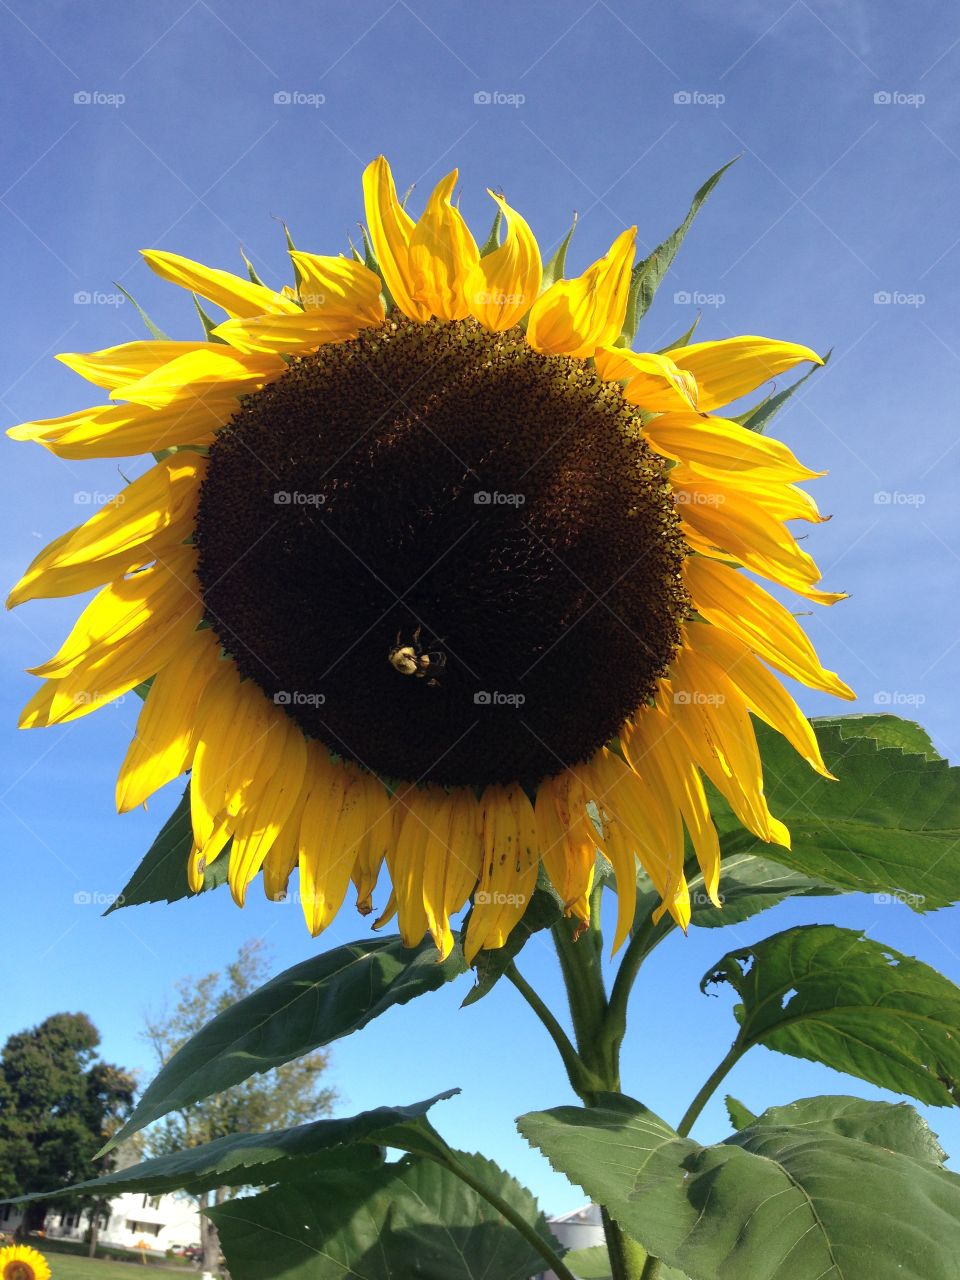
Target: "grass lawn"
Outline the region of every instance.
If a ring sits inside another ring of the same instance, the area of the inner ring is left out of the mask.
[[[49,1250],[46,1255],[54,1280],[107,1280],[110,1276],[117,1280],[146,1280],[150,1277],[180,1275],[185,1273],[153,1265],[145,1267],[142,1263],[130,1263],[74,1256]]]

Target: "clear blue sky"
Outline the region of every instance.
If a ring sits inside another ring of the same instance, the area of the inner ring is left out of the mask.
[[[302,248],[338,252],[361,215],[360,170],[380,150],[389,155],[400,183],[425,190],[454,164],[461,166],[463,211],[485,230],[490,212],[485,186],[501,187],[550,246],[580,211],[572,264],[583,267],[634,221],[647,248],[675,226],[700,181],[736,153],[743,156],[711,199],[641,332],[652,350],[687,328],[696,308],[681,295],[715,295],[703,308],[703,337],[762,332],[836,352],[779,421],[779,431],[806,462],[831,471],[815,492],[834,519],[809,538],[830,586],[851,591],[851,601],[809,621],[826,666],[839,669],[871,711],[878,693],[926,723],[942,752],[956,759],[957,418],[960,162],[960,13],[929,0],[903,6],[890,0],[741,0],[670,5],[363,0],[350,5],[310,1],[2,2],[4,145],[0,220],[6,302],[0,392],[5,423],[63,413],[84,403],[85,385],[50,358],[58,350],[89,350],[141,336],[133,308],[103,300],[119,278],[167,330],[188,337],[196,330],[189,297],[151,277],[136,251],[154,245],[233,269],[241,244],[267,280],[287,278],[279,215]],[[363,935],[365,925],[346,911],[318,945],[308,939],[295,906],[267,906],[255,891],[244,916],[222,894],[173,908],[139,908],[102,918],[73,895],[117,892],[173,804],[173,791],[123,819],[112,813],[113,781],[136,717],[135,699],[60,729],[18,733],[14,721],[33,684],[21,671],[54,651],[77,610],[72,602],[32,604],[5,618],[0,734],[5,909],[0,1036],[62,1009],[86,1009],[101,1029],[109,1058],[146,1069],[148,1053],[139,1038],[144,1008],[160,1008],[174,979],[221,966],[247,936],[266,936],[278,970],[322,947]],[[570,1098],[551,1046],[510,989],[459,1013],[467,981],[387,1017],[333,1051],[334,1076],[346,1110],[411,1101],[456,1084],[465,1091],[436,1114],[448,1138],[511,1166],[557,1211],[581,1198],[514,1134],[514,1115]],[[861,928],[960,979],[957,909],[926,916],[864,898],[784,906],[734,930],[696,932],[658,952],[635,1004],[624,1086],[674,1121],[732,1038],[731,997],[703,998],[695,983],[726,949],[815,917]],[[90,512],[76,497],[118,488],[115,463],[62,463],[40,450],[3,441],[0,577],[10,584],[42,544]],[[814,1066],[758,1050],[734,1072],[729,1087],[755,1110],[821,1091],[871,1091]],[[563,998],[548,946],[535,941],[525,952],[523,970],[558,1008]],[[960,1153],[957,1113],[930,1112],[948,1148]],[[719,1100],[707,1110],[696,1133],[710,1140],[726,1132]],[[519,105],[474,102],[481,92],[523,96]],[[811,715],[834,709],[825,697],[802,696]],[[283,94],[325,97],[322,105],[274,100]]]

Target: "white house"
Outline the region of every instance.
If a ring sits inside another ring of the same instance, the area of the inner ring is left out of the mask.
[[[548,1219],[548,1223],[550,1230],[557,1240],[569,1250],[579,1250],[604,1245],[605,1239],[599,1205],[587,1204],[579,1209]],[[542,1273],[533,1280],[556,1280],[555,1274],[551,1271]]]
[[[196,1200],[185,1195],[171,1194],[156,1196],[128,1192],[116,1197],[105,1206],[99,1238],[100,1245],[142,1250],[161,1255],[174,1246],[198,1245],[200,1241],[200,1217]],[[79,1207],[62,1211],[51,1211],[46,1216],[44,1230],[49,1237],[83,1241],[89,1226],[88,1213]],[[21,1212],[15,1205],[0,1206],[0,1232],[14,1232],[21,1219]]]

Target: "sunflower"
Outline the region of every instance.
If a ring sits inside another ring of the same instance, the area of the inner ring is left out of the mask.
[[[98,589],[57,654],[31,671],[44,680],[21,716],[25,728],[67,722],[149,682],[135,735],[119,772],[117,807],[126,812],[188,769],[193,844],[185,874],[196,891],[213,859],[228,858],[228,883],[238,905],[259,872],[268,899],[283,898],[295,867],[307,926],[315,936],[334,919],[353,880],[360,912],[368,913],[384,860],[393,886],[378,925],[395,916],[407,946],[431,934],[442,957],[454,946],[451,919],[472,899],[464,951],[501,947],[522,914],[542,867],[570,915],[587,923],[598,847],[613,866],[620,896],[615,948],[626,937],[635,911],[637,858],[678,925],[690,920],[683,833],[692,842],[710,899],[719,902],[720,849],[703,782],[707,778],[758,839],[789,846],[789,831],[768,809],[751,714],[778,729],[817,772],[829,777],[811,729],[774,671],[843,698],[853,693],[821,664],[793,614],[755,580],[765,579],[820,605],[838,601],[785,523],[822,519],[800,482],[817,477],[784,445],[715,412],[779,373],[821,358],[808,347],[752,336],[685,344],[655,355],[623,345],[637,229],[629,228],[582,275],[565,278],[563,251],[545,266],[529,224],[497,193],[495,229],[481,249],[452,200],[457,170],[439,182],[416,222],[399,200],[387,161],[379,157],[364,172],[364,254],[322,256],[290,249],[295,283],[280,290],[162,251],[143,253],[153,271],[226,312],[202,341],[145,340],[59,359],[110,395],[110,403],[10,430],[68,460],[153,453],[156,461],[100,511],[40,552],[12,593],[10,604]]]
[[[12,1245],[0,1249],[0,1280],[50,1280],[51,1271],[43,1255],[29,1246],[19,1245]]]

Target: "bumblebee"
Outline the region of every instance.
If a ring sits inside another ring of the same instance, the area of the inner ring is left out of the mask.
[[[420,642],[422,628],[418,625],[409,644],[401,643],[401,632],[398,631],[394,646],[389,650],[388,659],[394,670],[403,675],[427,680],[429,687],[436,687],[439,683],[435,673],[446,665],[446,655],[440,651],[425,651]]]

